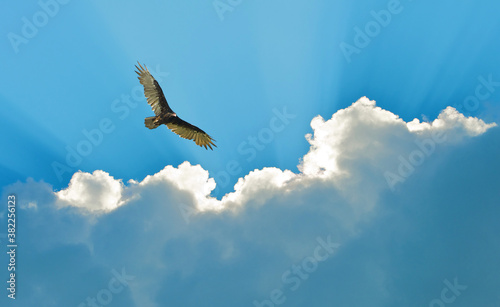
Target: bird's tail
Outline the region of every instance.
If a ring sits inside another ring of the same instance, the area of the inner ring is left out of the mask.
[[[154,123],[154,120],[157,118],[154,116],[150,117],[145,118],[145,126],[150,129],[154,129],[158,127],[160,125],[156,123]]]

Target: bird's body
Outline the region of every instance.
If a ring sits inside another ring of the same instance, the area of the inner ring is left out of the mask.
[[[136,64],[137,71],[136,72],[139,76],[140,83],[144,86],[144,92],[148,103],[152,108],[156,116],[148,117],[145,120],[145,126],[150,129],[154,129],[164,124],[171,130],[183,138],[193,140],[198,146],[202,146],[207,149],[213,149],[212,146],[217,147],[213,142],[216,141],[199,128],[186,122],[178,117],[176,113],[170,108],[160,86],[150,73],[146,66],[143,67],[139,62],[139,68]]]
[[[157,116],[147,117],[145,120],[145,125],[150,129],[154,129],[161,125],[162,124],[166,124],[171,121],[177,116],[175,113],[171,112],[166,112]]]

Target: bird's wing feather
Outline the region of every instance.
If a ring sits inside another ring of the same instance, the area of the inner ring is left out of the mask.
[[[181,137],[186,139],[193,140],[198,146],[202,146],[207,150],[207,146],[212,150],[213,150],[212,146],[217,147],[214,143],[215,140],[209,136],[209,135],[199,128],[195,126],[190,124],[176,116],[173,116],[166,124],[168,128]]]
[[[139,68],[136,64],[135,66],[137,69],[136,73],[139,75],[138,79],[143,86],[145,95],[148,103],[152,108],[156,116],[163,113],[168,112],[172,112],[169,106],[161,88],[158,83],[151,74],[145,65],[143,66],[138,62]]]

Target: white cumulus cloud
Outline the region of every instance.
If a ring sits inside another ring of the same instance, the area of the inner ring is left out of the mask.
[[[480,135],[497,124],[487,124],[480,119],[464,116],[451,107],[445,108],[434,122],[421,122],[417,119],[408,123],[389,111],[377,107],[375,102],[363,97],[347,108],[336,112],[331,119],[325,120],[319,115],[310,122],[314,133],[305,136],[311,146],[309,151],[301,160],[299,168],[302,173],[296,174],[288,170],[269,168],[253,171],[239,180],[234,187],[235,191],[218,200],[210,196],[211,191],[215,189],[216,183],[200,165],[192,165],[186,161],[177,167],[167,166],[158,173],[148,176],[140,182],[130,181],[128,186],[124,186],[121,179],[115,179],[104,171],[96,170],[93,174],[80,172],[74,174],[67,188],[55,193],[64,204],[86,209],[95,213],[104,213],[114,209],[141,195],[143,189],[149,185],[166,184],[186,193],[192,198],[194,208],[199,211],[238,208],[249,202],[264,203],[273,196],[289,193],[300,186],[307,186],[320,177],[328,181],[349,199],[367,205],[380,189],[387,187],[387,181],[375,182],[373,177],[397,166],[397,156],[408,154],[416,148],[415,140],[429,138],[432,133],[440,132],[445,141],[459,140],[464,137]],[[364,188],[362,195],[356,191],[360,188]]]
[[[44,293],[51,293],[51,305],[76,306],[106,287],[113,276],[111,270],[124,271],[135,278],[119,293],[113,294],[113,303],[122,306],[251,306],[271,299],[276,290],[281,292],[288,306],[305,306],[312,300],[321,306],[384,306],[427,305],[441,291],[443,278],[451,280],[458,275],[460,282],[472,286],[459,298],[466,305],[468,296],[486,298],[496,295],[497,287],[488,287],[488,280],[476,278],[474,274],[500,273],[495,261],[476,253],[492,249],[500,253],[494,242],[498,231],[494,192],[489,187],[500,171],[494,137],[487,133],[494,125],[475,118],[465,117],[449,107],[432,122],[405,121],[366,98],[362,98],[349,107],[338,111],[327,121],[319,116],[311,121],[312,133],[306,136],[311,146],[308,153],[300,160],[299,173],[272,167],[253,171],[238,180],[233,191],[219,200],[209,195],[216,185],[209,173],[200,166],[185,162],[176,167],[170,166],[139,181],[123,182],[100,170],[90,173],[76,172],[67,188],[56,192],[45,182],[16,183],[4,189],[4,193],[16,193],[24,204],[18,208],[22,213],[24,245],[29,251],[23,260],[25,278],[20,281],[19,288],[26,289],[19,303],[27,305],[47,299]],[[424,158],[411,174],[416,178],[396,186],[403,193],[393,193],[385,175],[388,171],[400,176],[401,158],[411,162],[417,151]],[[329,245],[318,250],[319,242],[327,242],[336,248],[326,259],[314,264],[313,256],[320,259]],[[461,141],[473,137],[482,140],[483,134],[487,139],[474,148]],[[470,206],[469,191],[485,200]],[[457,239],[455,245],[443,241],[440,232]],[[474,175],[477,170],[486,169],[492,169],[490,177]],[[458,154],[451,156],[443,148],[454,148]],[[455,144],[465,144],[467,150],[456,149]],[[483,259],[471,264],[467,259]],[[469,175],[477,179],[471,183]]]
[[[116,180],[107,173],[101,170],[97,170],[92,173],[78,172],[74,174],[70,181],[68,188],[62,190],[56,193],[56,194],[61,201],[69,205],[86,209],[90,211],[109,211],[115,209],[124,203],[122,199],[123,185],[121,180]]]

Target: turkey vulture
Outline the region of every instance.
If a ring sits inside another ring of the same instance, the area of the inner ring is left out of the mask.
[[[213,142],[215,140],[202,130],[196,126],[192,125],[178,117],[176,113],[170,108],[159,84],[150,73],[146,66],[143,67],[138,61],[139,67],[135,66],[138,71],[135,72],[139,75],[140,82],[144,87],[144,92],[148,103],[152,108],[155,114],[155,116],[145,118],[145,126],[150,129],[154,129],[164,123],[168,128],[181,137],[186,139],[193,140],[198,146],[202,146],[208,149],[207,146],[212,150],[212,145],[217,147]]]

